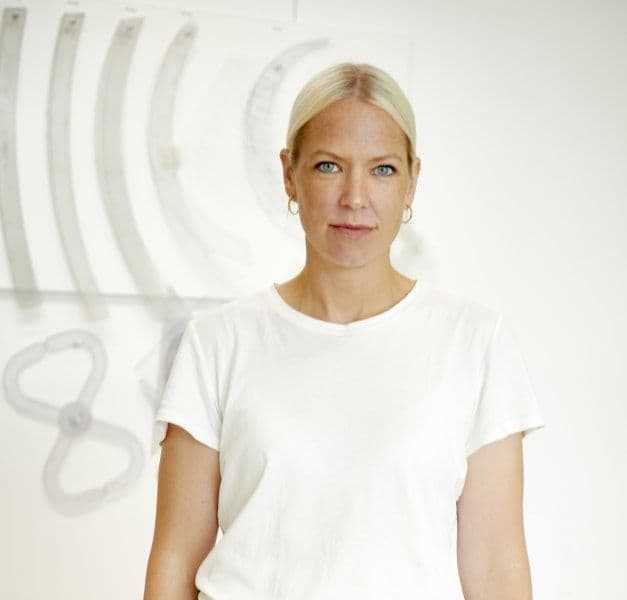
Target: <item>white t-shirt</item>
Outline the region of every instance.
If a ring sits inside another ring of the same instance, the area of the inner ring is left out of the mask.
[[[456,503],[463,489],[469,455],[483,445],[522,430],[526,434],[545,426],[517,342],[501,313],[420,280],[395,306],[375,316],[343,325],[310,317],[286,304],[273,284],[256,292],[199,313],[187,323],[156,413],[154,447],[164,439],[168,421],[184,428],[200,442],[218,450],[221,473],[218,513],[222,536],[199,567],[195,580],[200,600],[342,600],[395,599],[463,600],[456,559]]]

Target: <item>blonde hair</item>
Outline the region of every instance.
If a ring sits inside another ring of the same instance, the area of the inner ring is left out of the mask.
[[[407,156],[409,166],[416,157],[416,130],[413,110],[406,96],[396,81],[386,71],[367,63],[350,63],[346,62],[333,65],[315,74],[299,92],[293,104],[290,115],[286,140],[290,163],[294,165],[298,162],[300,145],[304,127],[309,121],[333,102],[351,96],[360,98],[386,111],[405,133],[407,144]]]

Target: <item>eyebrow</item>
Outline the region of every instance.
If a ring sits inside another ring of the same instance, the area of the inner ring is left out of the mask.
[[[391,159],[395,159],[399,161],[399,162],[403,162],[401,158],[397,154],[393,153],[392,154],[388,154],[370,159],[370,162],[376,162]],[[320,149],[312,153],[312,157],[319,154],[323,154],[342,160],[342,157],[332,152]]]

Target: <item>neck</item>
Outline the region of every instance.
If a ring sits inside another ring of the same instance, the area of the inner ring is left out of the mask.
[[[341,274],[331,275],[327,272],[315,272],[306,266],[296,277],[279,286],[279,291],[286,301],[297,310],[312,317],[327,321],[339,323],[347,323],[371,317],[388,309],[402,299],[414,286],[413,280],[404,276],[391,267],[373,275],[372,269],[344,269]]]

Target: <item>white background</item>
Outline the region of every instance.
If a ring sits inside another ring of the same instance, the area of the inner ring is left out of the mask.
[[[57,293],[73,289],[59,244],[49,196],[44,148],[47,77],[59,16],[64,10],[85,12],[86,19],[78,53],[72,131],[75,190],[91,258],[105,293],[134,296],[133,283],[118,257],[99,199],[90,139],[98,75],[113,28],[121,16],[145,15],[145,36],[139,39],[125,112],[125,155],[132,178],[128,185],[141,228],[159,241],[150,251],[183,297],[225,298],[289,278],[299,269],[303,258],[297,222],[287,223],[282,235],[263,211],[242,172],[240,130],[224,124],[240,118],[251,83],[280,49],[304,39],[345,31],[349,42],[301,63],[281,90],[268,160],[280,178],[278,155],[292,98],[307,77],[337,56],[353,54],[390,70],[408,93],[415,111],[422,164],[410,225],[419,244],[419,255],[401,261],[402,270],[504,312],[517,334],[547,426],[525,440],[525,521],[535,600],[627,597],[625,578],[627,416],[623,370],[627,337],[626,295],[627,87],[627,4],[608,0],[596,3],[531,0],[527,2],[387,0],[220,1],[76,2],[69,4],[39,1],[7,3],[28,8],[18,94],[18,169],[26,228],[38,282],[47,301],[32,314],[15,306],[5,254],[0,252],[0,359],[3,363],[20,348],[64,328],[83,325],[75,300],[61,301]],[[157,456],[148,456],[143,476],[126,495],[80,517],[61,516],[46,503],[40,476],[57,433],[50,426],[27,419],[4,401],[0,405],[0,465],[4,491],[0,497],[0,596],[15,599],[141,598],[154,521]],[[157,211],[142,134],[133,135],[133,126],[144,127],[151,80],[159,61],[140,57],[161,54],[184,19],[183,8],[198,20],[200,39],[219,22],[226,39],[216,43],[241,71],[232,81],[200,47],[182,82],[175,121],[183,184],[205,213],[253,244],[254,262],[248,265],[219,264],[221,276],[204,281],[182,267]],[[110,324],[88,324],[105,342],[112,366],[93,415],[132,430],[149,449],[152,411],[139,392],[132,368],[157,340],[159,327],[133,302],[112,302]],[[57,356],[25,377],[24,388],[61,406],[81,388],[69,373],[89,370],[88,360],[78,353],[70,368]],[[119,455],[104,455],[94,442],[82,442],[64,476],[68,487],[90,487],[122,466]],[[216,99],[198,78],[203,62],[216,89],[235,90],[233,105],[203,107]],[[278,179],[275,198],[281,219],[288,200]],[[52,374],[67,371],[63,397],[45,395],[62,387]],[[258,26],[258,39],[243,33]]]

